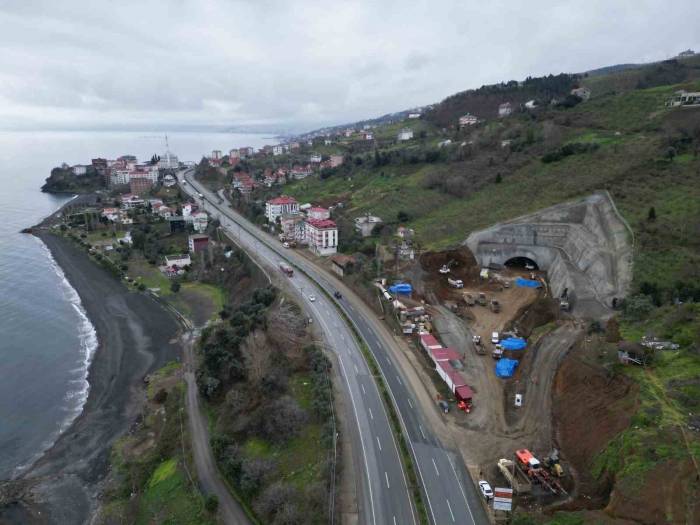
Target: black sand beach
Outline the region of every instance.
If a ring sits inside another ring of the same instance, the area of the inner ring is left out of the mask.
[[[19,502],[0,508],[0,523],[16,524],[39,523],[75,524],[86,523],[94,510],[101,483],[107,474],[111,447],[115,440],[126,432],[138,413],[140,400],[144,394],[144,376],[168,362],[181,357],[179,339],[180,325],[166,309],[146,295],[130,291],[112,275],[92,261],[84,251],[67,240],[40,230],[35,232],[47,246],[77,292],[87,313],[97,332],[99,345],[90,367],[88,379],[90,386],[89,396],[81,414],[52,447],[17,483],[5,484],[1,491],[7,500],[7,494],[16,491],[23,494]]]

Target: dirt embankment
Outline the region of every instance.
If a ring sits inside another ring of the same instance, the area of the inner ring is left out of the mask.
[[[556,375],[553,390],[553,422],[555,438],[572,469],[577,481],[577,486],[573,501],[567,505],[567,509],[601,509],[607,504],[614,480],[607,476],[596,479],[592,473],[596,457],[613,438],[628,427],[637,403],[638,387],[632,380],[620,374],[611,375],[602,367],[586,362],[581,354],[586,348],[578,348],[565,357]]]

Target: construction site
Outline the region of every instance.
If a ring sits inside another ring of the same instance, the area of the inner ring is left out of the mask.
[[[443,440],[458,449],[475,479],[512,491],[514,505],[522,509],[563,508],[591,508],[605,503],[606,487],[584,475],[596,451],[629,419],[624,413],[634,393],[628,384],[611,383],[601,371],[587,365],[583,357],[591,340],[585,329],[590,321],[609,317],[629,283],[629,255],[624,226],[616,217],[607,198],[597,195],[575,204],[569,203],[470,235],[463,247],[439,252],[427,252],[400,269],[400,280],[375,282],[386,303],[392,304],[394,315],[388,316],[405,337],[406,356],[423,388],[431,393],[442,423],[436,427]],[[601,420],[601,429],[592,429],[596,437],[578,441],[571,437],[591,432],[585,417],[571,418],[566,414],[582,410],[575,405],[584,397],[592,407],[605,406],[615,415]],[[495,520],[506,517],[501,497],[498,504],[489,503]]]

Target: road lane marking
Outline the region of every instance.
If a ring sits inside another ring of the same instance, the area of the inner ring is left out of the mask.
[[[451,468],[455,477],[456,483],[459,488],[464,500],[466,506],[471,518],[472,524],[475,525],[475,521],[468,502],[459,477],[453,464],[449,456],[445,453]]]
[[[361,387],[364,395],[366,395],[366,391],[364,385],[365,384],[361,384]]]
[[[410,399],[411,398],[407,398],[408,403],[411,409],[413,409],[414,408],[412,403]]]
[[[447,505],[451,516],[452,522],[455,522],[455,518],[450,504],[449,499],[446,499]]]
[[[381,443],[378,436],[376,436],[376,440],[380,451],[382,451],[382,448]]]
[[[422,426],[418,424],[420,432],[423,438],[423,439],[427,439],[423,430]]]
[[[403,385],[403,384],[399,376],[397,374],[396,376],[397,380],[399,383],[399,384]]]
[[[376,520],[370,476],[366,450],[363,435],[362,431],[358,432],[363,453],[363,457],[365,465],[365,472],[367,480],[370,499],[370,504],[372,516],[372,522],[376,524]],[[342,373],[347,385],[353,407],[353,410],[355,414],[355,418],[359,429],[360,425],[356,404],[344,366],[342,359],[338,358],[342,369]]]
[[[432,462],[434,466],[436,473],[439,477],[440,474],[434,458],[432,458]]]
[[[369,413],[371,419],[375,419],[373,417],[373,414],[371,408],[368,407]]]
[[[391,488],[390,487],[390,485],[388,475],[386,471],[385,470],[385,474],[387,489]]]
[[[359,374],[359,370],[357,365],[355,364],[354,363],[354,367],[356,374]]]
[[[397,525],[396,517],[394,514],[393,519],[393,524],[396,525]]]

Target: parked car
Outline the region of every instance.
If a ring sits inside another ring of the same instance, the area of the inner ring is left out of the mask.
[[[515,394],[515,399],[514,403],[515,407],[520,407],[522,406],[523,398],[522,394]]]
[[[443,413],[447,414],[449,411],[449,404],[447,401],[443,400],[440,400],[439,399],[438,404],[443,412]]]
[[[309,295],[308,298],[310,302],[315,302],[316,298],[315,295]]]
[[[290,246],[288,242],[284,242],[283,245],[284,248],[289,248]]]
[[[339,291],[335,291],[333,295],[334,295],[335,298],[339,300],[342,299],[342,295]]]
[[[492,334],[491,341],[494,345],[499,343],[500,341],[499,333],[497,332],[492,332]]]
[[[487,502],[493,499],[493,493],[492,489],[490,485],[487,481],[483,480],[478,481],[480,491],[487,501]]]

